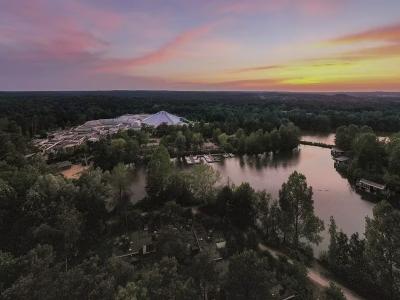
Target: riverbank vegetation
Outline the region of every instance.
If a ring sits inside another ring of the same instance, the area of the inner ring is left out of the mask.
[[[333,217],[329,226],[330,240],[330,244],[327,253],[323,255],[321,259],[325,264],[331,270],[342,280],[368,298],[375,299],[398,299],[400,295],[400,267],[398,258],[400,257],[400,232],[399,228],[400,216],[400,212],[392,207],[388,202],[382,201],[375,206],[372,218],[366,217],[365,238],[360,237],[358,233],[352,234],[350,237],[338,229]]]
[[[335,142],[336,146],[345,151],[352,157],[350,164],[346,165],[340,169],[346,173],[352,181],[363,178],[386,184],[391,192],[391,198],[396,198],[400,190],[400,138],[399,134],[394,134],[388,138],[379,138],[370,127],[359,127],[355,125],[342,126],[337,129]]]

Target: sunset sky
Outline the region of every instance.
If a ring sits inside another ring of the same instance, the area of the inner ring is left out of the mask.
[[[400,91],[400,0],[195,0],[0,0],[0,90],[93,90],[126,89],[305,91]]]

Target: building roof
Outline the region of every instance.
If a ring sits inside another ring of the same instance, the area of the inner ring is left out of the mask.
[[[218,249],[222,249],[226,247],[226,241],[219,241],[221,242],[216,242],[216,248]]]
[[[161,125],[161,124],[172,125],[181,125],[185,124],[180,117],[176,116],[165,111],[161,111],[148,117],[143,120],[143,123],[147,125],[157,127]]]
[[[362,184],[366,185],[371,186],[378,189],[384,190],[386,187],[385,185],[381,184],[365,179],[361,179],[360,178],[359,183]]]
[[[344,156],[341,156],[334,158],[335,161],[340,162],[345,162],[349,160],[351,158]]]

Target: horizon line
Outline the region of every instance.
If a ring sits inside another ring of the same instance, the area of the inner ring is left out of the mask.
[[[337,94],[358,93],[400,93],[400,90],[395,91],[387,90],[378,90],[364,91],[360,90],[350,91],[341,90],[333,91],[299,91],[277,90],[209,90],[205,89],[200,90],[192,89],[194,90],[176,89],[86,89],[75,89],[77,90],[69,89],[56,89],[54,90],[38,89],[36,90],[0,90],[0,93],[23,93],[58,92],[201,92],[230,93],[234,92],[239,93],[296,93],[319,94],[329,94],[333,93]]]

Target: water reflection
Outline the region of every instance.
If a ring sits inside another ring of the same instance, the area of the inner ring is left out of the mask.
[[[330,216],[334,217],[339,228],[349,235],[355,232],[364,233],[365,217],[372,215],[373,202],[362,200],[360,195],[356,193],[346,179],[339,174],[334,168],[329,149],[302,145],[299,150],[288,154],[280,154],[273,156],[247,156],[230,158],[210,165],[221,174],[221,183],[231,182],[238,186],[243,182],[248,182],[257,190],[267,190],[274,198],[278,197],[282,183],[286,181],[291,173],[296,170],[304,174],[307,178],[308,184],[313,187],[315,212],[325,223],[328,228]],[[135,180],[131,188],[135,202],[145,196],[145,169],[139,169]],[[324,241],[314,249],[316,256],[322,250],[327,249],[329,240],[327,230],[324,234]]]
[[[335,144],[335,133],[310,133],[304,132],[302,135],[301,140],[312,142],[328,144],[333,145]]]
[[[334,217],[338,225],[345,232],[349,234],[356,232],[364,233],[365,217],[372,214],[373,203],[361,199],[360,195],[356,193],[346,179],[341,176],[334,168],[329,149],[310,146],[301,146],[298,152],[270,157],[259,157],[249,156],[232,158],[217,164],[212,164],[213,168],[221,174],[221,182],[225,183],[228,181],[238,185],[244,182],[249,182],[256,190],[265,190],[270,193],[274,198],[278,197],[282,183],[285,182],[291,173],[296,170],[304,174],[307,178],[308,184],[313,186],[315,211],[318,216],[323,219],[327,227],[329,224],[330,215]],[[327,249],[328,239],[325,238],[323,242],[315,249],[316,254],[322,250]],[[323,236],[327,237],[329,233],[325,232]]]

